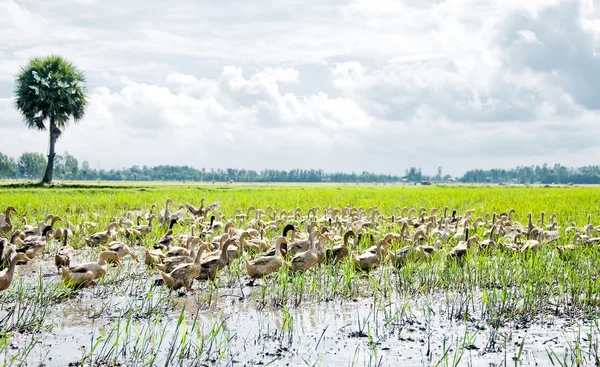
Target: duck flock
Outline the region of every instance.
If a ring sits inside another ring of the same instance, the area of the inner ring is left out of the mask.
[[[206,206],[202,197],[200,207],[196,208],[187,202],[172,213],[169,208],[173,201],[168,198],[164,209],[155,215],[156,204],[149,210],[128,211],[119,218],[111,218],[105,231],[97,231],[97,223],[82,222],[74,226],[69,220],[64,228],[58,225],[66,221],[49,213],[37,226],[28,225],[24,216],[21,225],[15,225],[11,216],[18,215],[17,209],[9,205],[0,217],[0,239],[0,291],[9,288],[17,266],[34,261],[47,253],[46,248],[51,241],[63,241],[53,256],[64,283],[73,287],[90,286],[107,273],[109,263],[120,264],[123,258],[129,257],[136,261],[142,256],[146,265],[157,269],[165,286],[174,289],[185,288],[193,293],[193,280],[215,282],[218,273],[234,261],[244,261],[248,276],[252,282],[286,267],[292,272],[303,272],[325,262],[331,264],[349,261],[357,271],[366,272],[385,265],[401,267],[410,261],[419,261],[429,258],[436,252],[444,253],[447,261],[460,261],[468,252],[495,248],[521,253],[537,251],[546,244],[553,244],[561,255],[582,245],[598,245],[600,237],[592,237],[600,228],[592,226],[589,214],[587,224],[580,227],[573,223],[563,231],[563,236],[572,236],[572,243],[557,245],[561,232],[554,213],[545,224],[543,211],[536,225],[530,212],[526,223],[517,222],[514,209],[501,213],[486,213],[477,217],[473,209],[459,215],[456,210],[396,207],[392,216],[384,216],[377,206],[367,208],[351,206],[286,210],[278,212],[271,207],[238,209],[228,218],[220,210],[220,201]],[[74,236],[84,239],[85,246],[98,248],[98,261],[73,264],[78,252],[67,242]],[[163,231],[160,240],[150,243],[147,239],[153,231]],[[133,244],[143,244],[145,252],[138,254],[132,249]],[[266,238],[273,233],[280,234],[272,238]]]

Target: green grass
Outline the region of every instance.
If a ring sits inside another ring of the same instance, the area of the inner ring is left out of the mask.
[[[596,217],[600,212],[600,188],[529,188],[467,187],[359,186],[308,185],[304,186],[282,185],[273,184],[237,186],[229,185],[165,186],[151,185],[138,187],[127,185],[109,188],[97,188],[90,186],[84,188],[26,189],[1,189],[0,194],[0,207],[12,204],[29,219],[40,218],[49,212],[69,217],[82,213],[94,213],[108,217],[122,214],[125,210],[142,208],[149,209],[152,203],[164,207],[164,201],[170,197],[177,203],[189,202],[198,206],[201,197],[206,197],[208,202],[221,200],[224,214],[229,216],[237,208],[246,209],[250,206],[264,208],[269,205],[278,210],[299,207],[306,213],[307,209],[318,206],[322,209],[331,205],[341,207],[347,204],[357,207],[378,206],[383,213],[391,216],[396,205],[412,208],[443,208],[447,206],[463,213],[467,209],[475,209],[479,215],[485,212],[500,212],[515,208],[519,220],[526,220],[526,212],[536,212],[557,213],[559,222],[566,223],[572,221],[583,222],[589,212]]]

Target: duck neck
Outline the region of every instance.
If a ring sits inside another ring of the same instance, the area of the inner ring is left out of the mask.
[[[309,233],[309,251],[314,249],[315,248],[314,243],[314,235],[311,230]]]
[[[20,236],[20,232],[19,231],[15,231],[17,232],[14,232],[11,238],[10,243],[14,245],[16,245],[17,238]]]
[[[324,237],[320,237],[318,243],[318,247],[316,248],[320,251],[323,251],[325,242],[325,238]]]
[[[226,261],[227,259],[227,252],[229,245],[233,242],[229,240],[225,241],[225,242],[221,251],[220,258],[222,261]]]
[[[105,266],[107,263],[106,259],[106,255],[102,254],[101,253],[99,257],[98,264],[101,266]]]
[[[277,240],[275,244],[275,256],[281,257],[281,246],[283,241],[281,240]]]
[[[52,227],[54,227],[55,223],[59,220],[61,219],[57,216],[56,216],[52,218],[50,225]]]
[[[8,268],[6,274],[4,275],[8,278],[9,282],[12,281],[12,280],[17,263],[22,260],[22,259],[18,257],[14,257],[11,261]]]
[[[12,227],[12,221],[11,217],[12,207],[11,209],[10,207],[6,209],[5,214],[5,220],[6,224],[7,224]]]
[[[348,230],[344,236],[343,241],[343,246],[346,247],[348,246],[349,238],[354,235],[354,232]]]
[[[376,255],[379,261],[382,257],[382,253],[383,241],[381,241],[377,244],[376,253]]]
[[[199,265],[201,262],[201,258],[204,251],[206,247],[205,245],[201,246],[200,247],[198,250],[198,254],[197,252],[194,263],[197,265]]]

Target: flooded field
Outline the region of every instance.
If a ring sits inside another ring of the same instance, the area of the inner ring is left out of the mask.
[[[333,248],[348,226],[379,239],[390,233],[401,234],[403,219],[430,218],[432,208],[441,208],[434,221],[440,221],[445,205],[462,217],[469,208],[475,211],[466,226],[480,243],[492,226],[492,214],[513,211],[510,226],[527,228],[527,213],[533,212],[535,227],[558,231],[560,237],[545,241],[542,234],[537,248],[529,252],[524,241],[518,249],[510,249],[515,240],[506,233],[494,238],[499,245],[489,249],[472,245],[461,258],[448,258],[463,237],[437,242],[442,237],[430,227],[418,244],[404,237],[392,240],[386,251],[394,254],[404,248],[434,248],[426,258],[414,256],[399,264],[389,254],[371,271],[356,269],[352,254],[362,254],[372,244],[365,239],[351,244],[349,259],[332,264],[326,261],[299,273],[284,267],[251,283],[244,260],[261,254],[244,254],[217,272],[216,287],[209,281],[193,281],[193,291],[165,287],[157,270],[144,264],[144,253],[163,237],[168,228],[157,225],[147,237],[129,240],[122,231],[117,235],[138,255],[140,263],[127,256],[89,287],[75,289],[64,283],[53,259],[63,240],[49,238],[42,252],[26,264],[17,266],[15,278],[7,290],[0,292],[0,364],[42,366],[162,366],[166,365],[273,366],[414,366],[597,365],[600,330],[598,323],[600,256],[594,238],[600,193],[597,189],[385,188],[246,188],[238,190],[172,187],[141,192],[135,189],[73,190],[17,190],[0,194],[0,206],[12,205],[33,224],[52,213],[63,218],[61,228],[93,220],[98,227],[77,229],[69,243],[77,249],[72,265],[97,260],[100,248],[85,245],[85,239],[133,210],[151,211],[151,205],[172,198],[176,205],[199,201],[200,195],[223,203],[214,213],[223,224],[232,219],[237,228],[250,229],[257,214],[237,218],[251,207],[270,209],[283,219],[263,228],[263,237],[270,241],[279,235],[288,222],[300,228],[312,220],[331,229],[326,248]],[[335,220],[345,219],[323,209],[348,205],[367,211],[377,205],[374,227],[356,222],[368,218],[365,213],[336,228]],[[192,215],[188,215],[173,228],[173,235],[191,235]],[[223,227],[205,235],[204,241],[223,233]],[[554,229],[546,228],[551,214],[556,212]],[[543,224],[538,218],[544,210],[548,214]],[[574,242],[575,233],[589,237]],[[428,215],[414,214],[424,207]],[[263,222],[274,221],[263,213]],[[592,226],[585,228],[590,213]],[[14,230],[23,226],[15,219]],[[410,227],[411,236],[419,229]],[[320,209],[308,212],[320,203]]]

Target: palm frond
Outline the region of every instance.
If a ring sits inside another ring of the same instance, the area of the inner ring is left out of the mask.
[[[26,66],[22,67],[21,71],[16,78],[14,107],[22,114],[27,127],[39,130],[46,130],[49,126],[48,122],[52,120],[62,131],[72,118],[75,123],[83,118],[87,104],[85,82],[85,78],[82,72],[70,62],[57,55],[52,55],[45,58],[32,58]]]

